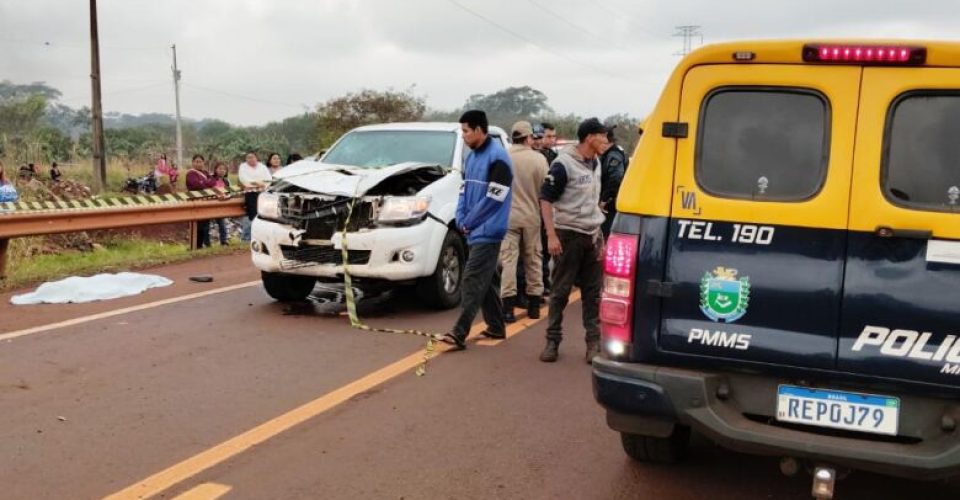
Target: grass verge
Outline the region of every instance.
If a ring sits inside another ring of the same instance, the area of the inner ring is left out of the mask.
[[[88,252],[68,250],[56,254],[29,256],[13,252],[7,264],[7,279],[0,282],[0,291],[24,287],[37,283],[65,278],[71,276],[104,273],[113,273],[184,261],[204,256],[223,255],[244,251],[246,246],[234,243],[226,247],[216,246],[191,252],[186,244],[168,243],[138,238],[116,238],[100,243],[102,248]]]

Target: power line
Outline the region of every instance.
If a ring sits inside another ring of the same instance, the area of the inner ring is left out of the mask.
[[[603,2],[595,0],[590,0],[591,4],[608,13],[614,16],[623,17],[631,13],[625,13],[621,11],[617,11],[606,5]],[[661,33],[657,33],[650,30],[639,25],[631,24],[630,27],[648,35],[653,38],[660,39],[668,38],[666,34]],[[632,15],[639,15],[635,13]]]
[[[527,0],[527,2],[539,8],[540,10],[563,23],[577,30],[585,33],[593,38],[605,43],[607,43],[609,40],[601,36],[596,34],[590,30],[571,21],[535,0]]]
[[[194,85],[186,83],[182,83],[183,86],[194,89],[218,94],[234,98],[255,102],[292,107],[302,110],[304,106],[262,99],[223,91]]]
[[[161,86],[165,86],[169,83],[164,81],[165,82],[154,83],[150,85],[121,89],[114,91],[104,93],[103,96],[112,96],[141,91],[156,88]],[[88,96],[74,98],[62,99],[56,100],[62,104],[74,103],[77,101],[85,100],[89,98]]]
[[[0,38],[0,43],[30,46],[37,46],[45,48],[60,48],[88,50],[89,46],[80,44],[68,43],[60,43],[59,41],[43,40],[34,40],[10,38]],[[150,51],[166,50],[166,47],[131,47],[112,45],[101,45],[101,48],[105,48],[113,50]]]
[[[625,79],[620,75],[614,74],[603,69],[574,59],[562,53],[540,45],[521,34],[504,26],[489,18],[469,8],[455,0],[448,0],[449,2],[470,14],[478,18],[504,32],[533,46],[543,51],[551,54],[572,63],[606,75],[618,79]]]

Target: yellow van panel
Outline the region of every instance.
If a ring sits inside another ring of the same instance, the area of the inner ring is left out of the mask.
[[[677,140],[675,182],[671,213],[674,217],[837,229],[846,228],[860,72],[859,67],[788,65],[715,65],[696,67],[690,70],[684,80],[680,120],[689,124],[688,138]],[[826,179],[820,192],[809,200],[793,202],[756,201],[724,198],[712,195],[701,189],[696,180],[694,162],[701,109],[704,98],[714,90],[723,87],[752,87],[817,90],[829,100],[831,135]]]
[[[926,67],[960,67],[960,43],[922,40],[805,39],[772,41],[750,40],[708,45],[696,50],[684,58],[673,71],[651,115],[647,118],[644,133],[632,157],[617,202],[618,212],[668,217],[674,204],[674,168],[678,146],[695,142],[696,120],[692,122],[687,139],[662,138],[662,123],[679,121],[681,92],[689,73],[706,67],[711,71],[731,71],[725,74],[738,84],[758,86],[762,82],[772,85],[801,85],[821,90],[830,100],[834,131],[831,140],[831,161],[828,182],[829,192],[820,192],[828,197],[815,203],[815,212],[810,215],[796,213],[797,203],[763,202],[761,212],[781,214],[778,220],[794,222],[804,226],[846,227],[847,210],[840,198],[840,186],[833,181],[843,184],[843,175],[849,175],[851,161],[841,166],[843,158],[850,158],[854,131],[838,133],[838,126],[854,122],[849,121],[859,101],[859,74],[864,67],[856,64],[846,65],[805,63],[801,57],[804,44],[842,44],[919,46],[927,49]],[[746,206],[732,210],[711,210],[712,214],[727,217],[745,217],[749,220],[766,218],[758,214],[752,214]],[[732,55],[737,52],[753,52],[753,61],[735,62]],[[927,71],[919,68],[886,69],[868,67],[867,71]],[[782,73],[777,68],[793,68],[800,73]],[[857,74],[852,82],[842,75]],[[803,74],[802,82],[791,78]],[[698,195],[699,200],[711,201]]]
[[[673,175],[675,161],[676,143],[675,139],[663,138],[661,134],[663,122],[676,122],[679,105],[681,80],[674,75],[662,93],[653,113],[644,120],[644,130],[631,158],[617,198],[617,211],[622,212],[664,217],[669,216],[672,197]]]
[[[928,211],[894,205],[884,197],[882,189],[882,170],[884,135],[888,112],[893,101],[903,93],[916,90],[960,90],[960,69],[936,68],[876,68],[864,69],[859,125],[857,135],[857,147],[853,178],[854,187],[851,202],[850,229],[860,231],[875,231],[879,226],[897,229],[930,230],[936,238],[960,239],[960,214]]]

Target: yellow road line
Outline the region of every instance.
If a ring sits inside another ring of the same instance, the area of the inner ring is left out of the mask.
[[[258,280],[229,286],[162,300],[149,303],[115,310],[36,327],[0,334],[0,342],[16,338],[77,325],[89,322],[153,308],[226,292],[258,285],[262,282]]]
[[[204,483],[174,498],[174,500],[216,500],[232,490],[231,486],[215,483]]]
[[[541,309],[541,319],[531,319],[527,317],[525,311],[518,315],[518,321],[510,326],[518,328],[507,328],[506,335],[507,339],[483,339],[476,342],[477,345],[488,346],[496,346],[515,335],[521,331],[534,325],[547,317],[548,309],[548,305],[544,305]],[[581,292],[577,290],[570,294],[568,305],[580,300]]]
[[[410,355],[292,410],[259,425],[176,464],[105,498],[111,500],[143,499],[156,495],[183,481],[224,462],[306,421],[319,415],[356,396],[415,368],[422,362],[423,353],[419,350]],[[515,323],[507,328],[508,339],[540,320],[530,320],[523,323]],[[475,339],[484,329],[483,323],[472,326],[468,339]],[[438,343],[437,356],[454,347]],[[579,294],[571,294],[571,302],[579,298]]]

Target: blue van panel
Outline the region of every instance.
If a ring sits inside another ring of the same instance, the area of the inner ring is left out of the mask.
[[[871,233],[851,232],[849,236],[849,254],[845,280],[845,291],[838,356],[838,367],[845,371],[955,386],[960,385],[960,318],[960,265],[926,262],[926,240],[902,238],[881,238]]]
[[[831,369],[835,367],[835,360],[846,241],[845,231],[784,226],[766,226],[770,238],[762,244],[733,243],[734,224],[720,221],[696,221],[699,225],[710,224],[708,229],[697,233],[698,238],[691,237],[689,220],[671,220],[666,280],[673,283],[674,295],[662,302],[659,347],[666,351],[812,368]],[[680,236],[686,224],[686,237]]]

